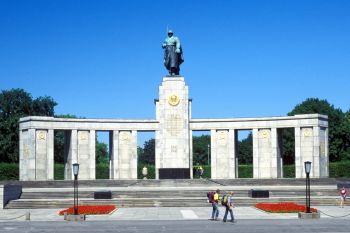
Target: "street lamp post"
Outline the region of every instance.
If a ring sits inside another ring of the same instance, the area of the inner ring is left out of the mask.
[[[305,161],[307,162],[304,162],[305,167],[306,179],[306,213],[311,213],[310,208],[310,177],[309,177],[311,169],[311,162],[309,161]]]
[[[78,179],[79,169],[79,165],[78,163],[74,163],[73,165],[74,181],[74,215],[78,215]]]

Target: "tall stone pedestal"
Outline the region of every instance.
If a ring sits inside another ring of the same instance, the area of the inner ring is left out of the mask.
[[[188,88],[185,84],[183,77],[164,77],[161,85],[159,88],[159,100],[156,101],[156,118],[159,122],[159,129],[156,133],[156,157],[155,155],[156,163],[156,178],[159,179],[159,172],[158,168],[186,168],[192,170],[192,165],[190,157],[190,135],[189,131],[190,107],[190,102],[188,96]]]

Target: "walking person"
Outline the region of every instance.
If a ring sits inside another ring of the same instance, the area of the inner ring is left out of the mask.
[[[233,209],[235,206],[233,202],[233,197],[234,193],[232,190],[229,195],[227,197],[227,201],[224,201],[227,203],[223,205],[226,207],[225,212],[223,219],[223,222],[226,222],[227,221],[227,217],[229,211],[230,212],[230,216],[231,218],[230,222],[234,223],[235,222],[236,222],[235,218],[234,220]]]
[[[346,203],[347,193],[347,189],[346,191],[345,187],[342,187],[342,189],[340,189],[340,208],[344,208],[344,207]]]
[[[213,196],[212,207],[212,215],[210,220],[216,220],[217,222],[219,214],[219,210],[218,206],[219,198],[220,191],[219,189],[217,190],[216,191]]]

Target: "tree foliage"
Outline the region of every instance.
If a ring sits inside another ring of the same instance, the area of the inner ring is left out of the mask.
[[[107,144],[98,141],[96,137],[96,163],[98,164],[103,163],[108,164],[109,162],[109,153],[108,149]]]
[[[3,162],[9,162],[11,163],[18,162],[19,158],[19,124],[18,122],[21,117],[30,116],[54,116],[54,108],[57,104],[52,98],[48,96],[40,97],[33,99],[31,95],[22,89],[12,89],[10,90],[5,90],[1,91],[0,96],[0,160]]]
[[[287,114],[290,116],[298,114],[309,114],[316,113],[326,115],[328,116],[329,126],[329,155],[330,161],[338,161],[344,159],[348,157],[346,145],[348,144],[346,135],[350,133],[350,131],[346,131],[346,126],[345,115],[340,108],[336,108],[332,105],[326,100],[320,100],[317,98],[308,98],[300,104],[296,105],[294,109]]]
[[[143,148],[139,147],[138,148],[138,160],[140,164],[155,164],[155,139],[151,139],[149,140],[144,142],[144,144]]]
[[[210,142],[210,135],[202,135],[200,136],[193,136],[193,163],[194,165],[198,164],[201,165],[210,164],[210,161],[208,161],[208,154],[211,147]],[[209,149],[208,147],[209,145]]]
[[[295,139],[294,134],[295,136],[295,132],[294,128],[285,128],[280,131],[282,134],[282,149],[281,153],[283,158],[283,163],[286,164],[294,164],[295,162]]]
[[[253,143],[252,137],[252,133],[249,133],[247,137],[247,138],[244,139],[238,142],[237,149],[238,147],[238,160],[239,164],[249,164],[253,163],[253,147],[252,143]]]

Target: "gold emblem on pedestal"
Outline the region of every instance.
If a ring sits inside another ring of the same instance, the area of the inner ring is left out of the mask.
[[[177,106],[179,104],[180,100],[180,98],[175,94],[171,94],[168,98],[168,103],[172,106]]]
[[[302,131],[305,133],[303,133],[305,137],[313,136],[312,135],[312,130],[310,128],[306,128]]]
[[[45,133],[42,131],[41,130],[38,134],[39,141],[40,140],[45,140]]]
[[[87,132],[80,132],[79,136],[80,140],[87,140]]]
[[[219,131],[217,135],[217,139],[219,144],[222,145],[226,145],[227,141],[227,131]]]
[[[269,130],[262,130],[261,133],[262,138],[268,138],[269,136]]]
[[[121,132],[120,135],[120,139],[123,140],[123,141],[128,140],[129,136],[127,132]]]

